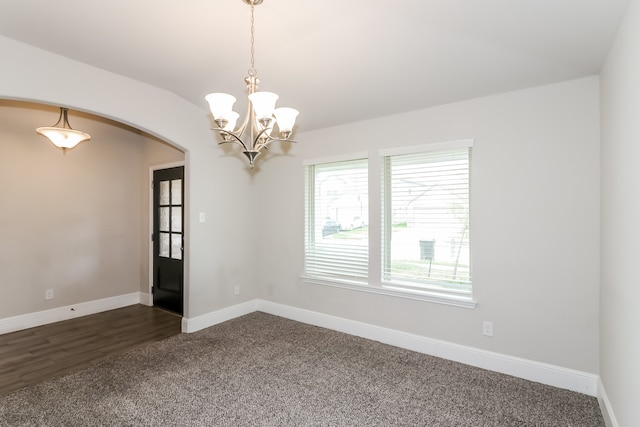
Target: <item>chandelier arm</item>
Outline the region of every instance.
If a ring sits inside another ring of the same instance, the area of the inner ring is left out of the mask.
[[[282,142],[290,142],[297,143],[297,141],[293,140],[283,139],[279,138],[275,138],[269,137],[267,140],[261,143],[258,149],[259,150],[263,148],[266,149],[268,148],[269,144],[275,141]]]
[[[267,135],[266,141],[262,142],[259,141],[260,137],[264,134],[269,130],[269,128],[265,128],[258,132],[256,136],[253,140],[253,149],[256,151],[260,151],[261,149],[266,147],[266,145],[270,142],[271,136]]]
[[[217,128],[213,130],[216,130],[220,132],[233,138],[233,140],[226,140],[219,143],[218,142],[218,146],[226,143],[237,143],[241,145],[246,151],[248,149],[247,148],[245,144],[240,137],[238,137],[235,133],[224,130],[224,129]]]
[[[257,144],[256,147],[256,151],[259,151],[264,148],[264,149],[268,149],[268,145],[272,142],[276,141],[283,142],[288,142],[297,143],[297,141],[288,139],[276,138],[269,136],[266,141]]]
[[[254,149],[258,149],[257,147],[261,145],[259,142],[259,138],[263,135],[262,134],[268,130],[268,128],[263,129],[259,131],[256,120],[252,120],[251,123],[251,130],[250,139],[252,142],[252,146]]]
[[[257,146],[256,150],[259,151],[263,149],[268,149],[268,145],[270,144],[271,140],[267,139],[266,141],[260,142]]]
[[[240,137],[244,135],[252,114],[253,112],[251,106],[251,104],[249,100],[247,100],[248,104],[247,108],[247,112],[244,119],[242,124],[234,133],[240,136]]]
[[[274,141],[285,142],[297,143],[297,141],[289,139],[287,139],[272,137],[270,135],[269,139],[269,143]]]
[[[250,120],[253,116],[253,110],[252,105],[250,100],[247,100],[247,111],[242,123],[238,129],[232,132],[241,137],[244,135]],[[258,80],[255,76],[251,76],[246,77],[245,80],[249,94],[254,93],[257,88]]]

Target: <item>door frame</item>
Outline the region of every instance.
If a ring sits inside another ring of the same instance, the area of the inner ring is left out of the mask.
[[[148,211],[149,219],[149,228],[147,233],[148,253],[148,275],[147,300],[145,305],[153,307],[154,264],[154,247],[152,237],[154,229],[154,203],[153,199],[154,195],[153,188],[154,172],[158,170],[168,169],[176,167],[185,167],[185,178],[186,176],[186,170],[185,161],[180,161],[163,164],[154,165],[149,168],[149,179],[148,183],[149,201],[149,207]],[[188,226],[188,210],[187,183],[185,179],[184,186],[185,190],[183,196],[183,234],[186,241]],[[187,250],[183,251],[183,262],[185,266],[185,273],[183,273],[183,282],[184,312],[183,317],[186,317],[188,302],[188,294],[186,291],[188,287],[186,276],[187,254]],[[184,244],[185,249],[187,245]]]

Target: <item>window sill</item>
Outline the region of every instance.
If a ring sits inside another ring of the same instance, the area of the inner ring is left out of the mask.
[[[359,282],[335,279],[301,276],[304,283],[334,287],[400,298],[409,299],[466,308],[473,309],[477,306],[477,302],[468,297],[427,290],[413,290],[396,287],[390,284],[385,284],[381,286],[374,286]]]

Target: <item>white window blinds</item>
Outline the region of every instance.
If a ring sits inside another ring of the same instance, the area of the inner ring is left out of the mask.
[[[366,159],[310,165],[306,167],[305,234],[305,276],[310,277],[334,279],[359,282],[366,282],[368,275],[368,164]]]
[[[471,292],[469,225],[469,189],[470,147],[387,156],[383,158],[383,182],[382,279],[384,283],[417,289],[435,289],[439,291],[467,294]]]

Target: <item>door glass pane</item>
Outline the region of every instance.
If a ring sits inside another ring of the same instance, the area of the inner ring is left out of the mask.
[[[171,237],[171,258],[176,259],[182,259],[182,238],[181,234],[172,234]]]
[[[159,248],[159,256],[168,258],[170,254],[169,253],[169,234],[167,233],[160,233]]]
[[[182,230],[182,208],[180,207],[172,207],[171,210],[171,231],[176,232],[181,232]]]
[[[180,179],[176,180],[172,180],[171,183],[171,204],[174,205],[181,205],[182,203],[182,181],[183,180]]]
[[[169,220],[170,208],[168,207],[159,208],[160,217],[159,220],[159,230],[162,231],[170,231]]]
[[[160,184],[160,191],[159,204],[162,205],[168,205],[169,203],[169,181],[161,181]]]

